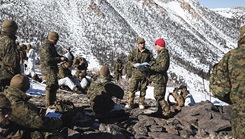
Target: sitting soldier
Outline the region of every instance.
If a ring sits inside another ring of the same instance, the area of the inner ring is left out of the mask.
[[[98,78],[94,81],[91,84],[91,85],[88,90],[87,95],[90,101],[91,107],[95,113],[96,114],[105,114],[111,112],[115,110],[120,110],[121,106],[117,104],[116,105],[112,99],[113,96],[117,98],[122,99],[124,94],[123,90],[118,86],[111,82],[111,78],[109,68],[106,66],[102,66],[99,73],[100,74]]]
[[[79,79],[75,77],[73,77],[69,68],[70,67],[70,63],[69,62],[66,62],[62,63],[59,67],[59,71],[57,76],[58,78],[58,82],[59,86],[60,86],[64,85],[69,87],[70,90],[74,91],[74,92],[79,94],[82,93],[82,90]]]
[[[187,86],[185,85],[181,85],[179,88],[181,92],[180,91],[180,95],[184,98],[184,105],[186,106],[190,106],[195,104],[195,101],[193,97],[189,92],[187,89]]]
[[[25,92],[29,89],[30,85],[30,82],[28,77],[24,75],[18,74],[12,78],[10,82],[10,86],[9,86],[5,89],[4,94],[9,100],[10,101],[12,110],[10,114],[10,122],[8,126],[7,125],[8,129],[9,132],[4,133],[4,137],[9,138],[20,138],[24,139],[33,138],[39,138],[44,135],[39,132],[57,132],[57,129],[61,127],[62,125],[62,121],[60,118],[52,117],[52,118],[39,115],[38,111],[36,106],[28,101],[31,97],[26,94]]]
[[[6,95],[0,94],[0,139],[4,139],[4,131],[5,127],[9,124],[9,117],[11,110],[11,106],[10,101],[4,96]]]
[[[88,89],[88,88],[90,85],[92,81],[92,79],[89,75],[88,77],[86,70],[82,70],[76,73],[78,74],[76,75],[78,78],[80,82],[80,84],[82,88],[86,93]]]
[[[87,70],[88,64],[87,60],[85,58],[81,57],[76,57],[73,61],[73,67],[77,70]]]

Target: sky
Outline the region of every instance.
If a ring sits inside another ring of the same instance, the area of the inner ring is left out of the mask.
[[[196,0],[200,2],[199,3],[205,7],[210,8],[224,8],[239,7],[244,7],[245,9],[245,1],[243,0]]]

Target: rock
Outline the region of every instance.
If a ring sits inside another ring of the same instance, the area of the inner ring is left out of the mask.
[[[231,138],[231,126],[230,122],[231,108],[230,106],[217,106],[213,105],[210,101],[204,101],[194,105],[190,106],[182,107],[182,110],[172,117],[167,119],[165,119],[160,116],[155,116],[150,114],[158,109],[153,109],[156,105],[156,101],[148,99],[145,100],[145,110],[140,110],[136,104],[134,108],[130,110],[125,110],[130,115],[125,119],[118,121],[108,123],[106,119],[102,122],[97,119],[94,120],[101,126],[95,126],[84,128],[75,127],[68,130],[69,139],[74,139],[78,138],[83,139],[109,138],[136,139],[180,139],[187,138],[191,139],[204,138]],[[83,107],[87,113],[92,113],[91,115],[92,117],[93,113],[89,105],[88,98],[83,94],[70,94],[61,92],[56,94],[59,99],[65,99],[72,100],[76,107]],[[41,96],[39,97],[32,97],[31,102],[36,104],[39,107],[45,107],[44,104],[45,96]],[[125,105],[126,101],[122,100],[123,101],[119,101],[121,105]],[[116,117],[120,117],[119,113]],[[136,102],[139,100],[136,98]]]

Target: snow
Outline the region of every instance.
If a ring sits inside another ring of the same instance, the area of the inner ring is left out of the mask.
[[[227,105],[229,104],[225,103],[210,95],[210,93],[203,91],[200,92],[200,90],[198,91],[194,88],[187,87],[190,93],[187,98],[186,101],[185,106],[190,106],[200,102],[203,101],[209,100],[210,101],[214,104],[217,105]],[[45,95],[45,89],[46,85],[42,83],[40,83],[31,79],[30,80],[30,84],[31,84],[29,89],[28,89],[26,93],[31,96],[32,96],[36,97],[41,95]],[[152,86],[148,86],[146,91],[146,95],[145,98],[150,99],[154,99],[155,101],[154,94],[154,87]],[[175,87],[167,87],[166,89],[165,100],[167,100],[167,95],[173,91]],[[174,102],[174,100],[171,96],[169,101]],[[140,91],[136,92],[136,96],[139,96],[139,92]],[[125,78],[124,75],[123,78]]]

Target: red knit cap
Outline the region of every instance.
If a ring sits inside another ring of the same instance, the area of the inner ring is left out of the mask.
[[[160,38],[156,40],[155,43],[157,45],[161,47],[165,47],[165,41],[161,38]]]

